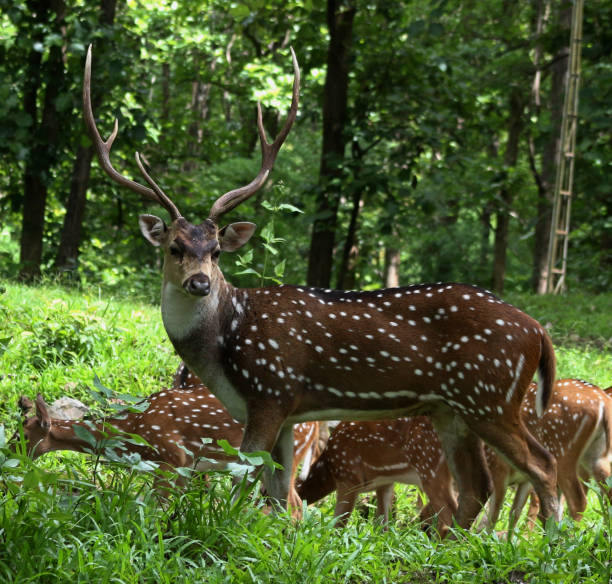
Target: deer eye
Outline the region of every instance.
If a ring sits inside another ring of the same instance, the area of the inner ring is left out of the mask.
[[[169,251],[172,256],[178,259],[182,257],[183,253],[182,249],[176,244],[174,243],[169,246]]]
[[[211,255],[211,256],[214,261],[218,261],[219,257],[220,257],[221,251],[220,249],[216,249]]]

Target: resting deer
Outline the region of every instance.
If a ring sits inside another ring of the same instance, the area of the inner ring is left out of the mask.
[[[221,218],[257,192],[264,183],[296,117],[299,92],[299,69],[293,51],[294,85],[288,119],[273,142],[268,143],[258,106],[258,127],[262,152],[261,170],[249,184],[226,193],[213,203],[206,221],[191,224],[145,170],[138,153],[135,158],[148,187],[124,177],[113,168],[109,154],[118,130],[117,121],[109,140],[103,141],[96,126],[90,100],[91,49],[86,60],[83,94],[85,121],[102,167],[113,180],[163,206],[170,215],[170,224],[153,215],[141,215],[139,222],[144,238],[164,251],[161,309],[165,329],[178,354],[227,408],[233,418],[246,423],[242,451],[267,450],[286,470],[263,473],[268,492],[284,505],[291,481],[292,425],[306,420],[377,419],[428,413],[438,433],[459,490],[458,525],[469,527],[489,495],[490,483],[481,438],[500,451],[512,464],[528,475],[540,497],[543,518],[557,512],[555,459],[530,435],[519,417],[520,403],[537,370],[541,381],[536,403],[539,414],[546,410],[554,378],[555,362],[553,346],[545,330],[537,321],[483,289],[463,284],[426,284],[373,291],[336,291],[289,285],[246,289],[235,288],[226,281],[219,266],[220,252],[237,250],[249,240],[256,225],[241,221],[220,227]]]
[[[419,518],[427,524],[437,520],[439,533],[443,533],[452,522],[452,517],[456,510],[456,502],[450,473],[443,454],[440,442],[429,418],[421,417],[365,422],[341,422],[331,434],[325,449],[313,465],[306,480],[297,488],[299,496],[311,504],[337,490],[337,495],[334,515],[339,518],[337,524],[344,527],[353,509],[359,493],[375,490],[377,497],[377,515],[386,526],[393,497],[394,482],[419,485],[430,501],[421,511]]]
[[[228,454],[217,444],[217,440],[226,439],[235,449],[240,446],[244,427],[231,417],[219,401],[203,385],[192,385],[188,387],[167,389],[153,394],[146,399],[148,406],[143,412],[130,411],[119,416],[101,421],[61,420],[51,418],[43,397],[39,393],[35,402],[35,415],[23,419],[23,432],[27,451],[35,459],[50,451],[65,450],[105,453],[106,438],[136,435],[143,437],[151,447],[123,441],[119,447],[123,453],[138,453],[142,459],[158,463],[162,470],[174,470],[181,467],[191,467],[200,472],[223,468],[230,462],[235,462],[235,458]],[[303,456],[312,443],[316,441],[316,423],[305,423],[296,428],[296,452]],[[97,440],[95,448],[75,432],[75,425],[84,428]],[[290,500],[292,509],[299,515],[301,503],[292,483]],[[21,396],[18,407],[28,416],[33,406],[28,398]],[[167,487],[166,480],[156,481],[163,494]],[[177,475],[177,485],[185,485],[184,477]],[[202,439],[212,439],[211,443],[204,443]],[[294,463],[294,469],[300,463],[298,458]],[[13,442],[19,436],[16,432]]]
[[[534,383],[530,386],[523,404],[522,415],[527,426],[535,437],[554,455],[557,461],[558,488],[565,497],[570,516],[578,521],[586,506],[586,494],[579,477],[585,480],[592,478],[602,485],[611,501],[612,493],[605,486],[605,481],[611,474],[610,466],[612,415],[612,399],[595,385],[576,379],[562,379],[555,383],[549,408],[541,419],[536,416],[534,405],[537,390]],[[493,481],[494,489],[489,505],[486,522],[488,527],[494,526],[497,521],[507,486],[513,484],[519,485],[510,511],[510,526],[517,522],[532,486],[524,476],[514,470],[494,452],[487,450],[487,458]],[[532,504],[529,514],[531,521],[537,510],[537,504]]]

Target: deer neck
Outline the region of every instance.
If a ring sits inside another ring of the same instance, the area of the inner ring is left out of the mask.
[[[47,446],[41,454],[51,451],[69,450],[79,452],[93,452],[97,454],[104,453],[107,444],[106,439],[120,437],[123,432],[130,433],[136,433],[129,415],[124,418],[111,418],[104,421],[92,421],[88,423],[72,420],[54,420],[51,429]],[[91,433],[96,442],[95,447],[77,436],[74,429],[75,425],[81,426]],[[121,449],[143,453],[146,449],[136,445],[127,444]]]
[[[228,284],[224,281],[217,281],[217,285],[213,285],[209,295],[202,297],[189,295],[180,286],[169,280],[165,279],[163,283],[161,307],[163,324],[170,338],[174,344],[179,343],[192,336],[200,330],[203,334],[204,340],[207,334],[215,334],[219,327],[219,315],[221,311],[220,301],[225,297]],[[217,340],[214,335],[211,340]]]
[[[50,450],[70,450],[78,452],[85,452],[93,450],[91,444],[79,438],[74,431],[74,426],[77,422],[70,420],[58,420],[53,422],[50,434]],[[102,441],[102,437],[101,429],[103,425],[99,422],[95,422],[91,425],[78,422],[79,426],[83,427],[90,432],[98,444]],[[100,449],[93,449],[97,451]]]
[[[211,287],[211,293],[204,297],[187,296],[182,290],[168,280],[164,281],[162,293],[162,317],[166,331],[176,351],[188,366],[223,403],[234,419],[245,421],[245,401],[228,377],[223,364],[223,355],[222,340],[225,332],[237,326],[237,316],[244,315],[245,307],[241,300],[246,294],[242,290],[234,288],[220,276]]]

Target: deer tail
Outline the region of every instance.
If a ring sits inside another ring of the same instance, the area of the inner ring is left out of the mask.
[[[610,453],[612,446],[612,437],[611,433],[612,429],[612,401],[608,401],[609,399],[607,395],[605,398],[602,419],[602,423],[604,428],[606,441],[606,452]]]
[[[536,412],[538,417],[542,417],[549,404],[552,394],[553,387],[555,380],[556,360],[553,345],[549,335],[544,331],[542,331],[541,353],[538,368],[538,387],[536,399]]]

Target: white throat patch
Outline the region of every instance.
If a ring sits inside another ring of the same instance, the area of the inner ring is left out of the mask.
[[[218,293],[214,288],[208,296],[202,297],[190,296],[170,282],[165,282],[163,286],[161,309],[164,326],[169,336],[177,340],[183,339],[189,335],[206,320],[206,316],[216,312],[219,304]]]

